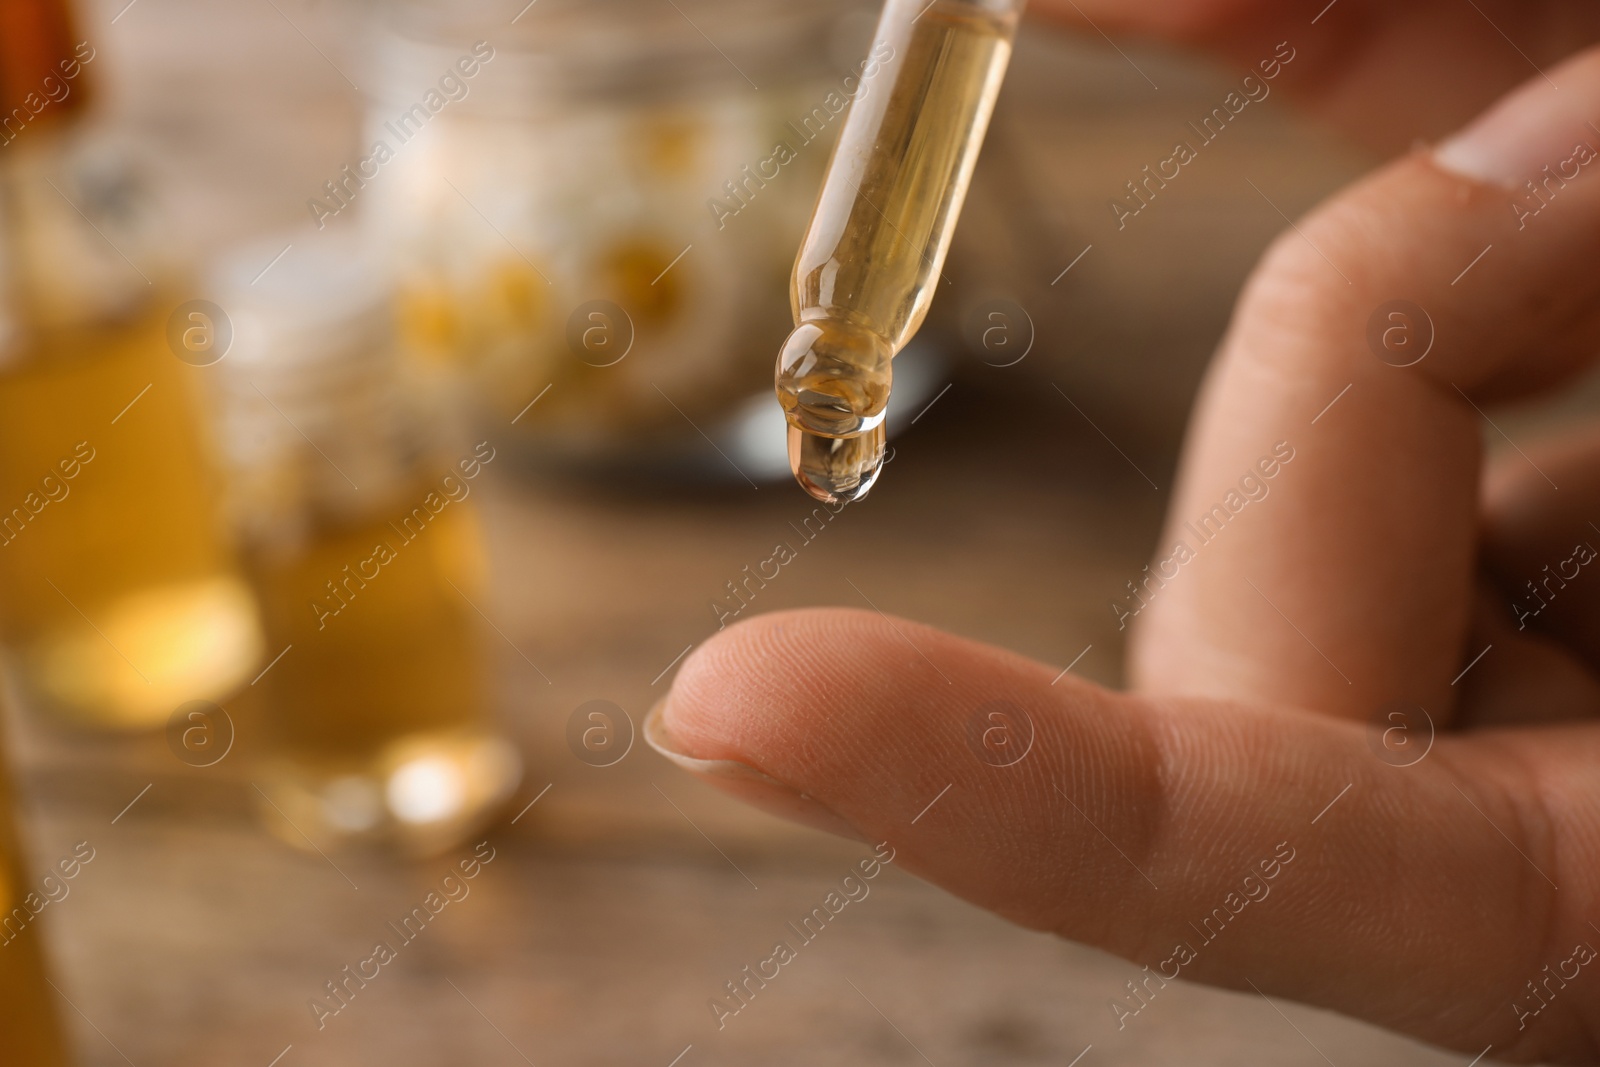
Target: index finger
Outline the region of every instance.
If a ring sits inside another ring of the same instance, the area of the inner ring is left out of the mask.
[[[1201,397],[1170,517],[1150,573],[1122,607],[1137,629],[1131,673],[1146,688],[1294,704],[1354,718],[1398,698],[1447,712],[1465,659],[1478,538],[1482,434],[1493,431],[1484,409],[1490,398],[1534,390],[1569,373],[1594,351],[1600,279],[1592,260],[1600,245],[1600,87],[1600,50],[1535,78],[1438,151],[1414,153],[1340,195],[1283,234],[1250,282]],[[1273,210],[1268,190],[1258,186],[1264,210]]]

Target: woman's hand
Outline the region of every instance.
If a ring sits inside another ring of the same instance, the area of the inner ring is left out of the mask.
[[[1434,140],[1467,120],[1509,88],[1600,37],[1600,6],[1585,0],[1259,0],[1031,0],[1031,13],[1112,33],[1141,35],[1203,47],[1249,68],[1272,53],[1277,42],[1286,41],[1298,52],[1293,76],[1284,79],[1283,88],[1355,140],[1391,155],[1421,140]]]
[[[1334,198],[1277,241],[1248,285],[1203,394],[1130,651],[1133,692],[1110,692],[1017,655],[870,612],[818,610],[762,616],[718,634],[690,656],[650,725],[651,737],[709,780],[767,809],[873,842],[888,839],[914,872],[1016,922],[1105,948],[1150,967],[1146,983],[1179,977],[1326,1006],[1475,1055],[1492,1044],[1491,1058],[1600,1063],[1600,559],[1600,433],[1517,448],[1485,475],[1481,441],[1492,402],[1543,392],[1583,367],[1600,343],[1600,49],[1546,70],[1436,151],[1415,151]],[[1379,6],[1344,0],[1323,18],[1382,18]],[[1219,26],[1267,5],[1209,4]]]

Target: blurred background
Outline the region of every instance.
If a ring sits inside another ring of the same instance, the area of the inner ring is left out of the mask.
[[[1138,969],[1108,956],[1009,926],[888,867],[865,902],[720,1031],[706,1004],[846,874],[865,850],[742,808],[673,769],[635,736],[679,661],[731,615],[813,604],[873,604],[1117,685],[1122,651],[1112,603],[1152,549],[1192,395],[1250,264],[1284,222],[1374,163],[1300,121],[1275,91],[1122,229],[1108,206],[1244,73],[1025,24],[931,320],[897,364],[889,467],[870,499],[832,516],[789,480],[771,362],[790,324],[787,277],[838,123],[803,123],[867,53],[877,9],[856,0],[469,0],[85,0],[2,0],[0,182],[0,633],[6,646],[7,831],[0,831],[0,985],[19,1064],[900,1064],[1063,1064],[1133,1064],[1440,1064],[1455,1060],[1327,1014],[1176,984],[1121,1031],[1108,1005]],[[747,581],[780,543],[798,550],[775,580]],[[771,178],[775,143],[796,149]]]

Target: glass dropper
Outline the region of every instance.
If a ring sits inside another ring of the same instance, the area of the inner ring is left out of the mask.
[[[791,302],[796,327],[783,345],[777,362],[776,391],[788,422],[788,461],[798,481],[813,497],[832,504],[864,497],[881,471],[886,449],[884,419],[891,388],[891,361],[917,331],[926,316],[1004,74],[1023,0],[887,0],[869,56],[844,83],[852,101],[793,271]]]

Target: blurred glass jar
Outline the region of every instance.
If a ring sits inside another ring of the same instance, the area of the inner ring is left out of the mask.
[[[223,531],[209,446],[200,431],[195,371],[169,347],[167,328],[175,270],[162,256],[161,224],[130,157],[100,131],[80,128],[77,119],[96,50],[66,33],[28,33],[67,26],[59,4],[18,0],[0,52],[0,80],[11,94],[26,88],[39,107],[12,110],[7,98],[0,161],[0,633],[14,652],[20,686],[49,709],[88,724],[120,728],[156,727],[184,700],[220,698],[251,674],[261,649],[255,610]]]
[[[451,847],[487,821],[520,781],[520,758],[493,728],[473,600],[484,585],[485,557],[470,491],[496,451],[488,441],[468,449],[444,439],[407,384],[394,338],[391,294],[383,271],[346,233],[300,234],[241,252],[219,270],[213,288],[233,325],[233,344],[216,377],[220,434],[228,462],[230,508],[244,541],[247,570],[263,608],[271,662],[260,678],[263,816],[274,832],[294,846],[324,848],[355,840],[378,840],[419,855]],[[265,275],[258,272],[287,243],[294,247]]]
[[[380,89],[370,104],[366,155],[348,172],[363,180],[330,188],[318,221],[355,204],[398,275],[402,337],[416,362],[463,390],[496,426],[511,424],[543,461],[628,467],[703,466],[736,477],[706,445],[697,426],[719,440],[734,433],[739,401],[760,396],[770,408],[770,356],[788,328],[787,277],[831,144],[871,29],[871,8],[846,0],[800,5],[732,0],[696,3],[692,12],[656,0],[540,1],[507,25],[502,5],[414,0],[391,10],[375,47]],[[786,478],[781,417],[766,458]]]

